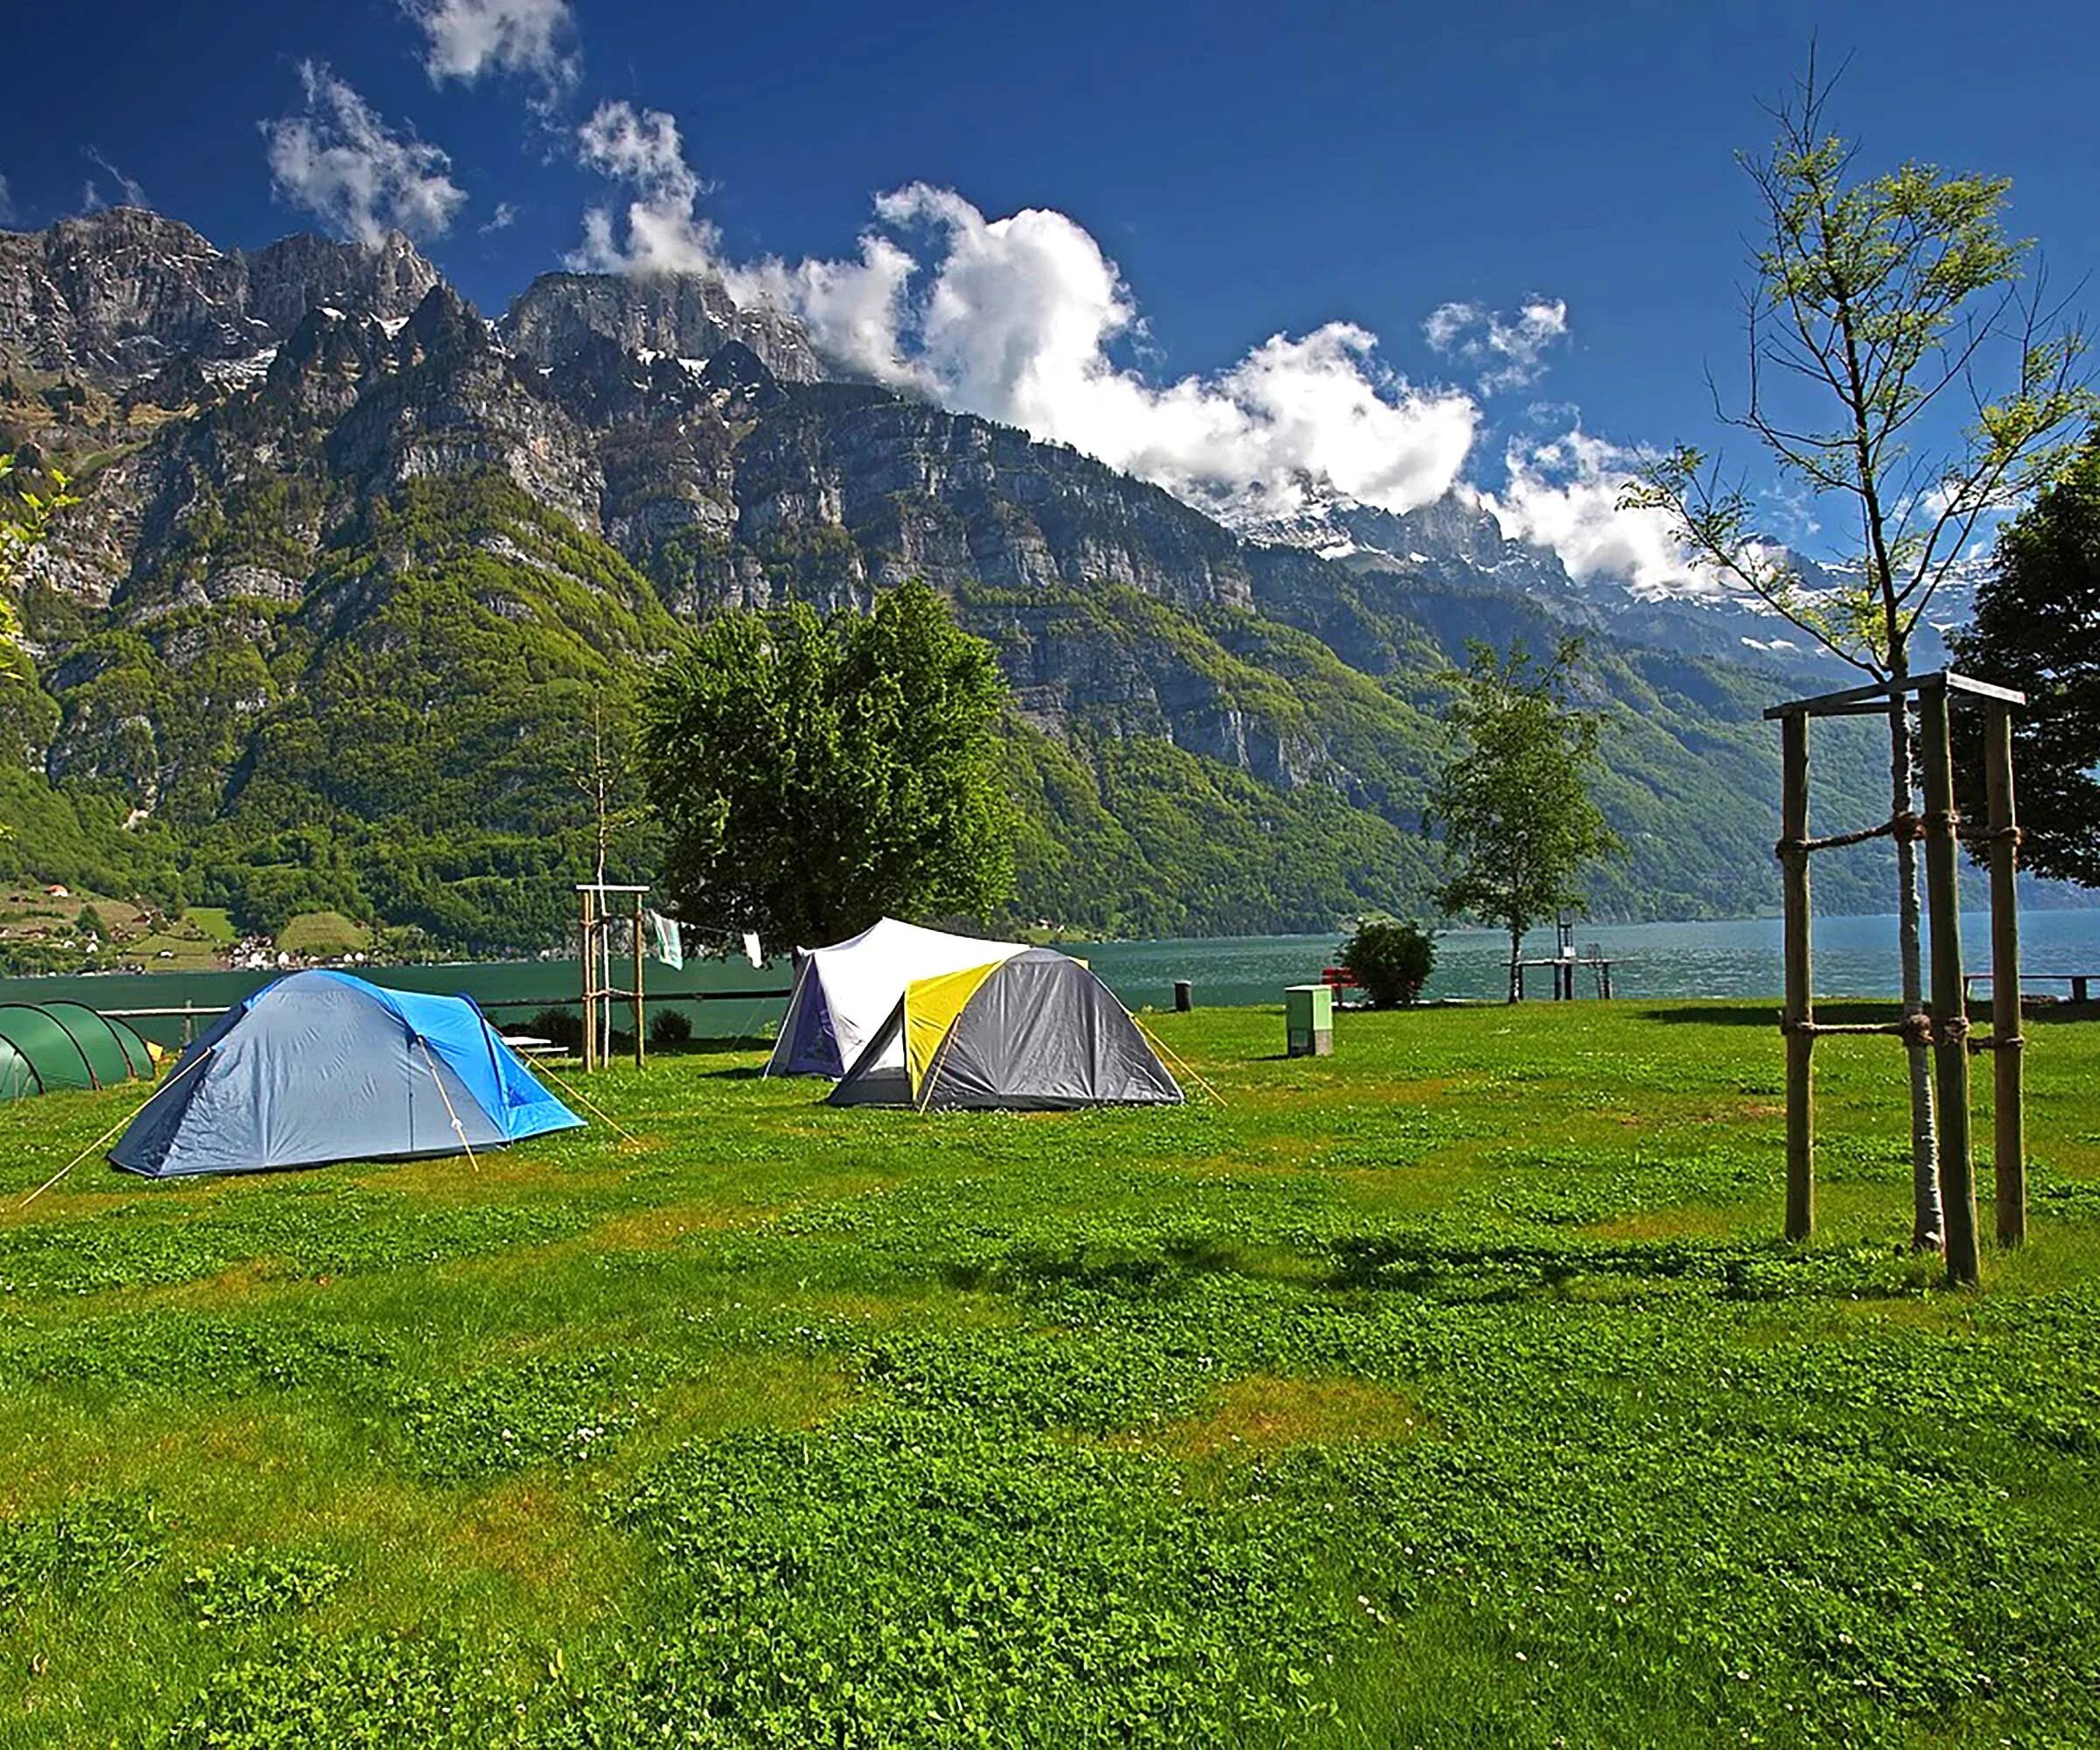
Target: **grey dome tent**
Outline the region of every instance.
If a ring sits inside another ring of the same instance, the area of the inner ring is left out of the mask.
[[[910,1105],[921,1109],[1058,1110],[1110,1104],[1180,1103],[1184,1094],[1111,990],[1082,962],[1052,950],[1030,949],[1001,961],[911,983],[828,1101],[834,1105]]]
[[[115,1166],[152,1178],[253,1171],[340,1161],[453,1154],[580,1125],[583,1122],[539,1084],[469,999],[387,990],[345,974],[314,970],[280,978],[232,1008],[187,1048],[109,1153]]]

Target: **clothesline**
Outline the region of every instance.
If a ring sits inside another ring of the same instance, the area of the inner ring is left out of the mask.
[[[749,963],[755,969],[764,965],[764,954],[759,935],[752,931],[736,932],[706,925],[687,924],[658,911],[649,910],[643,913],[647,950],[652,957],[676,970],[682,970],[685,961],[684,934],[688,929],[696,935],[739,943]]]

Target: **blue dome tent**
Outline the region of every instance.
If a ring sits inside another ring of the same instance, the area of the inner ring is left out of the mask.
[[[539,1084],[469,999],[391,990],[345,974],[312,970],[278,979],[232,1008],[187,1048],[109,1153],[117,1167],[156,1178],[318,1165],[334,1161],[452,1154],[502,1144],[584,1123]]]

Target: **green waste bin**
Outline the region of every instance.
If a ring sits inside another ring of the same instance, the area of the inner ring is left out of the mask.
[[[1320,983],[1285,987],[1288,1054],[1292,1057],[1328,1055],[1333,1053],[1333,989]]]

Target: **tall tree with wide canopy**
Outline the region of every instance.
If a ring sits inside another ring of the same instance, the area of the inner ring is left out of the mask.
[[[1454,674],[1451,722],[1466,746],[1433,783],[1424,812],[1424,830],[1442,831],[1447,874],[1436,896],[1447,914],[1468,914],[1506,928],[1510,941],[1510,995],[1516,1000],[1523,936],[1536,923],[1583,903],[1577,878],[1584,865],[1621,849],[1590,792],[1590,780],[1600,762],[1600,718],[1577,705],[1573,684],[1580,645],[1565,639],[1548,662],[1536,663],[1520,641],[1505,655],[1480,642],[1469,644],[1467,667]]]
[[[651,801],[666,835],[663,884],[686,919],[810,945],[852,935],[881,916],[986,918],[1013,890],[1013,825],[998,731],[1009,698],[991,645],[956,627],[942,597],[915,580],[882,595],[870,613],[840,612],[825,619],[799,601],[769,612],[735,610],[718,614],[656,679],[646,700],[643,741]]]
[[[1973,622],[1953,639],[1956,659],[1964,673],[2026,692],[2029,707],[2012,718],[2025,865],[2037,873],[2100,887],[2100,432],[2096,432],[2071,466],[2000,534],[1991,573],[1978,589]],[[1964,774],[1976,766],[1972,735],[1964,735]]]
[[[1911,676],[1911,639],[1983,519],[2021,499],[2059,471],[2094,402],[2082,374],[2083,334],[2050,299],[2031,243],[2009,237],[2001,220],[2010,182],[1910,162],[1877,176],[1856,174],[1856,148],[1832,131],[1812,54],[1806,76],[1776,113],[1777,136],[1767,156],[1745,161],[1763,210],[1746,304],[1748,384],[1745,406],[1727,420],[1754,437],[1782,478],[1766,504],[1698,450],[1684,446],[1653,462],[1622,497],[1628,508],[1661,508],[1698,561],[1761,598],[1824,649],[1874,680],[1900,684]],[[1856,546],[1838,588],[1810,591],[1789,553],[1762,536],[1780,517],[1780,491],[1807,499],[1819,520],[1850,531]],[[1909,1049],[1914,1244],[1935,1248],[1943,1242],[1928,1051],[1914,1039]],[[1918,856],[1909,831],[1894,831],[1903,1003],[1908,1015],[1923,1011]],[[1905,704],[1889,710],[1891,816],[1902,822],[1916,814],[1914,737]]]

